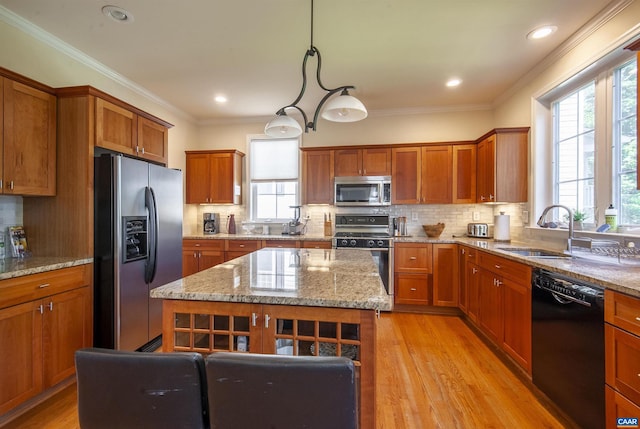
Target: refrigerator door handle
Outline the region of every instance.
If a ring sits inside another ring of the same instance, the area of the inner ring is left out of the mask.
[[[155,194],[151,187],[145,187],[145,205],[149,213],[148,238],[149,236],[149,254],[146,266],[145,267],[145,283],[151,283],[155,277],[156,271],[157,252],[158,248],[157,242],[158,234],[158,215]]]

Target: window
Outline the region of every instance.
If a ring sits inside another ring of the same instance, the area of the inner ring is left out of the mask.
[[[614,152],[614,191],[615,200],[619,209],[619,223],[623,225],[640,225],[640,193],[637,189],[636,175],[637,171],[637,111],[636,107],[637,101],[637,73],[635,61],[631,61],[614,70],[614,124],[613,128],[614,134],[613,138]]]
[[[252,138],[249,143],[250,203],[251,221],[284,221],[293,217],[294,212],[290,207],[298,204],[299,139],[284,139]]]
[[[611,202],[619,211],[618,225],[640,225],[640,192],[636,189],[637,153],[636,125],[637,121],[637,82],[636,59],[611,62],[567,85],[570,89],[564,91],[556,90],[551,106],[553,129],[553,202],[584,212],[586,216],[585,222],[599,224],[604,221],[604,211]]]

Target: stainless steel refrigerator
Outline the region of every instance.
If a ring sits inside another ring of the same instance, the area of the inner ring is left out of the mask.
[[[111,154],[104,154],[95,158],[94,189],[95,206],[94,241],[95,295],[94,318],[94,346],[123,350],[153,350],[161,344],[162,316],[161,300],[149,298],[150,290],[180,278],[182,274],[182,233],[183,195],[182,172],[142,161]]]

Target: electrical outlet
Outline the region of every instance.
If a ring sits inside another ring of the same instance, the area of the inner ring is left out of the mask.
[[[412,221],[417,221],[418,219],[418,213],[414,211],[411,213],[411,217]]]
[[[479,221],[480,219],[480,213],[476,211],[473,211],[472,214],[472,220],[475,221]]]
[[[528,224],[529,222],[529,211],[525,210],[523,210],[522,213],[522,220],[523,224]]]

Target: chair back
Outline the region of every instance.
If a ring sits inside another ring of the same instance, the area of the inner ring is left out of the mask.
[[[341,357],[311,357],[232,353],[219,352],[206,357],[206,367],[211,428],[217,429],[260,428],[352,429],[357,427],[357,407],[354,365],[350,359]]]
[[[78,350],[75,355],[77,379],[79,421],[81,429],[172,428],[208,428],[206,377],[203,357],[198,353],[147,353],[91,348]]]

